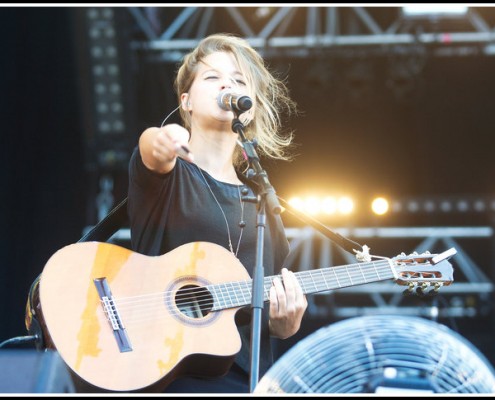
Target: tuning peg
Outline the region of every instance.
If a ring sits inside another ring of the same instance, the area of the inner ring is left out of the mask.
[[[439,288],[443,285],[440,283],[441,284],[435,283],[432,287],[430,282],[425,282],[420,285],[417,287],[416,292],[417,295],[422,298],[436,296],[439,290]]]
[[[402,294],[405,296],[410,296],[414,294],[414,290],[416,286],[414,283],[409,283],[408,286],[408,288],[403,291]]]
[[[430,283],[428,282],[424,282],[419,286],[418,286],[416,290],[416,294],[420,297],[426,297],[429,291]]]
[[[440,289],[443,285],[443,283],[441,282],[436,282],[430,290],[429,290],[428,294],[431,298],[432,297],[436,295],[437,295]]]

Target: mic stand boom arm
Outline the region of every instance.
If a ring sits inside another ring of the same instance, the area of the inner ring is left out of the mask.
[[[332,230],[317,220],[310,216],[300,211],[295,208],[288,202],[282,198],[278,197],[284,206],[285,210],[289,212],[295,216],[302,221],[310,225],[321,233],[325,236],[333,241],[346,251],[353,255],[360,254],[364,255],[367,251],[366,247],[350,239],[339,234],[339,233]]]

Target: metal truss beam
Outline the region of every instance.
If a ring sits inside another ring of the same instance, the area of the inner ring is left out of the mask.
[[[335,230],[342,235],[354,238],[359,241],[368,240],[378,243],[377,239],[396,240],[405,239],[420,242],[409,252],[443,251],[452,247],[456,248],[457,254],[451,261],[454,267],[455,282],[451,285],[442,287],[436,296],[443,302],[443,307],[436,301],[426,301],[411,307],[411,300],[403,294],[404,289],[391,281],[387,281],[345,288],[315,295],[308,299],[308,313],[314,317],[327,317],[331,315],[338,317],[348,317],[367,314],[396,313],[404,313],[435,317],[473,317],[480,313],[486,314],[491,306],[489,298],[495,287],[489,278],[467,253],[461,244],[462,239],[492,239],[494,230],[490,227],[478,227],[418,227],[344,228]],[[287,229],[287,234],[291,242],[291,253],[287,264],[295,270],[308,270],[336,266],[343,263],[352,264],[357,262],[355,257],[334,244],[320,233],[309,227]],[[375,254],[383,257],[389,255]]]
[[[207,34],[215,32],[230,32],[245,38],[266,57],[288,56],[295,57],[306,57],[326,51],[348,56],[368,54],[378,55],[387,54],[399,45],[403,50],[418,45],[431,47],[434,55],[495,55],[495,31],[476,9],[470,7],[466,15],[448,20],[408,19],[401,12],[402,7],[266,7],[211,7],[128,7],[141,35],[132,41],[131,45],[134,50],[147,51],[156,55],[161,53],[159,60],[174,62],[179,60]]]

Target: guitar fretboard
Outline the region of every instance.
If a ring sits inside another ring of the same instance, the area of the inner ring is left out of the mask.
[[[375,262],[359,263],[341,266],[324,268],[310,271],[306,271],[296,272],[295,275],[300,284],[304,294],[309,294],[380,281],[391,279],[395,277],[393,268],[390,261],[386,260],[380,260]],[[252,280],[247,280],[206,286],[213,296],[214,304],[212,311],[245,306],[251,303],[252,297]],[[269,292],[274,280],[275,276],[264,277],[264,287],[263,289],[265,302],[269,300]]]

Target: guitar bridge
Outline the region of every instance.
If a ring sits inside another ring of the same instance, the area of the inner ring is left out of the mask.
[[[115,304],[108,284],[106,278],[98,278],[94,280],[97,291],[103,306],[103,309],[112,328],[120,352],[127,352],[132,350],[128,336],[117,308]]]

